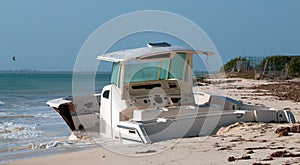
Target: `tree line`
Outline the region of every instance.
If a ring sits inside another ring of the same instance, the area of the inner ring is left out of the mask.
[[[252,69],[259,68],[261,69],[259,70],[265,70],[270,71],[268,70],[275,71],[280,71],[284,72],[288,71],[288,75],[294,77],[300,77],[300,56],[291,56],[278,55],[274,56],[270,56],[266,57],[256,66]],[[223,68],[220,69],[223,70],[226,72],[234,71],[237,65],[237,63],[242,61],[245,65],[245,63],[249,64],[250,61],[247,61],[247,59],[243,57],[238,57],[231,59],[231,60],[224,64]],[[248,65],[248,67],[253,67],[249,65]]]

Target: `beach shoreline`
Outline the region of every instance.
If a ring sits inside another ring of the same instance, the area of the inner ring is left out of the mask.
[[[51,155],[45,155],[35,158],[23,159],[5,163],[10,165],[27,164],[53,164],[57,163],[70,164],[97,164],[101,163],[108,164],[115,164],[119,163],[126,164],[183,164],[187,163],[192,164],[224,164],[228,163],[241,164],[252,164],[256,163],[267,164],[300,164],[300,133],[293,133],[289,132],[286,137],[275,133],[276,129],[283,127],[291,127],[291,124],[252,123],[236,123],[222,128],[215,134],[217,135],[169,140],[148,145],[141,144],[133,145],[119,145],[103,146],[90,149],[85,149],[82,151],[69,152]],[[280,97],[262,89],[258,90],[252,87],[267,84],[279,83],[277,82],[269,82],[265,80],[231,79],[232,81],[225,83],[219,83],[212,85],[194,87],[194,91],[201,91],[218,94],[225,94],[229,97],[245,102],[243,103],[272,107],[278,109],[290,109],[294,114],[297,122],[300,120],[300,102],[288,100],[280,99]],[[277,152],[282,153],[281,157],[276,157]]]

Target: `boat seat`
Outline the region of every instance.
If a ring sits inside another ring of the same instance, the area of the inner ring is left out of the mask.
[[[192,115],[192,116],[197,114],[198,113],[204,113],[208,112],[210,107],[208,106],[203,106],[199,108],[200,107],[192,106],[183,106],[179,107],[172,107],[157,109],[152,109],[138,110],[134,110],[133,112],[133,116],[132,120],[137,121],[146,121],[157,120],[157,118],[171,118],[175,119],[179,115],[185,115],[189,114]]]

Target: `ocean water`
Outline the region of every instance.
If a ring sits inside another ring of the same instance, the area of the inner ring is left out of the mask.
[[[70,132],[67,126],[61,117],[51,108],[45,104],[48,100],[60,97],[71,96],[72,94],[72,73],[8,73],[10,74],[0,73],[0,164],[15,159],[21,159],[30,156],[35,156],[39,153],[47,152],[54,153],[59,150],[75,150],[84,146],[89,147],[92,143],[76,143],[68,140]],[[109,74],[97,74],[95,78],[95,90],[99,92],[103,86],[109,82],[110,76]],[[82,85],[86,84],[85,79],[82,79]],[[83,77],[91,75],[83,74]]]

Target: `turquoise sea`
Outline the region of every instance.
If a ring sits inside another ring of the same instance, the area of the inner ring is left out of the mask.
[[[45,104],[48,100],[60,97],[71,96],[72,94],[72,72],[58,72],[54,73],[42,72],[31,72],[29,73],[0,73],[0,164],[11,160],[20,159],[27,157],[33,157],[39,154],[48,152],[52,153],[58,150],[75,150],[84,146],[89,147],[90,144],[76,143],[67,140],[70,134],[70,132],[62,118],[51,108]],[[99,92],[103,86],[109,82],[110,74],[98,73],[95,75],[91,75],[87,73],[81,75],[82,79],[82,84],[88,83],[84,77],[94,77],[95,85],[95,93]]]

